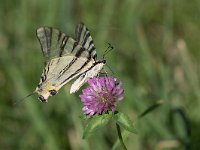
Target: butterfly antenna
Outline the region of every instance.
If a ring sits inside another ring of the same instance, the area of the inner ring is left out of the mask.
[[[103,60],[105,60],[105,56],[111,51],[115,48],[109,43],[108,44],[107,42],[108,46],[103,55]]]
[[[25,100],[27,100],[25,99],[35,94],[35,91],[31,93],[24,97],[24,98],[14,101],[14,105],[16,105],[24,101]]]

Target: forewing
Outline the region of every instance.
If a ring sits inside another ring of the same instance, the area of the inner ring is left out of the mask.
[[[72,85],[70,91],[70,93],[74,93],[79,90],[80,87],[91,78],[92,78],[98,75],[99,73],[102,69],[105,63],[101,62],[97,62],[99,63],[92,64],[94,65],[92,66],[86,71],[81,75],[79,77]]]
[[[59,89],[64,85],[87,70],[93,65],[92,59],[89,59],[85,57],[76,57],[72,55],[71,56],[67,55],[69,56],[65,56],[57,58],[51,60],[47,63],[45,68],[41,77],[41,82],[40,80],[39,88],[44,82],[48,82]]]
[[[85,50],[85,48],[78,44],[79,43],[59,30],[51,27],[42,27],[38,29],[37,30],[37,36],[41,46],[42,51],[44,56],[47,60],[48,61],[53,58],[65,56],[71,54],[71,55],[75,55],[77,57],[81,56],[84,57],[90,57],[90,56],[89,52]]]
[[[92,38],[89,31],[86,26],[83,23],[79,23],[76,28],[76,32],[75,30],[76,36],[76,41],[83,47],[88,50],[88,51],[91,55],[94,60],[96,60],[97,55],[96,53],[96,49]]]

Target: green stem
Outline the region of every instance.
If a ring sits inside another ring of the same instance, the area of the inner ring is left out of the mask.
[[[120,126],[116,123],[117,130],[118,134],[119,140],[123,149],[123,150],[127,150],[127,149],[123,141],[123,139],[121,133]]]

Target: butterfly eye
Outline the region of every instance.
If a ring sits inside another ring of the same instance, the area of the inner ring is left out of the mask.
[[[49,91],[52,96],[57,94],[57,91],[55,90],[51,90]]]

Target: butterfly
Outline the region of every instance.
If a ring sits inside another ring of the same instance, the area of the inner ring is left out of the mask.
[[[38,28],[36,34],[38,39],[41,46],[42,51],[46,61],[45,66],[41,75],[39,84],[36,88],[35,92],[39,95],[38,99],[42,102],[48,102],[49,96],[53,96],[57,94],[60,88],[62,87],[70,81],[76,78],[70,89],[70,93],[74,93],[79,90],[80,87],[91,78],[95,77],[99,74],[106,62],[105,60],[97,60],[96,49],[93,40],[87,27],[83,23],[79,23],[76,28],[75,32],[76,38],[74,39],[57,29],[50,27],[42,27]]]

